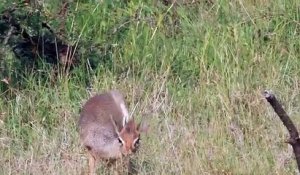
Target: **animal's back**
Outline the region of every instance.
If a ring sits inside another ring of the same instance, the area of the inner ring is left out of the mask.
[[[80,116],[79,122],[80,136],[83,143],[88,149],[92,149],[100,154],[104,157],[108,157],[112,155],[105,155],[110,154],[108,149],[115,149],[113,148],[109,148],[111,143],[114,139],[118,137],[116,134],[114,125],[113,124],[113,119],[118,128],[123,128],[124,120],[128,118],[128,113],[125,107],[123,96],[117,91],[109,91],[109,92],[94,96],[87,101],[83,107]]]

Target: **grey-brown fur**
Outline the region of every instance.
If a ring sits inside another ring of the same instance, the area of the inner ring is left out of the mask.
[[[95,174],[95,166],[96,162],[102,159],[108,160],[121,158],[123,155],[127,155],[132,153],[136,149],[138,144],[134,144],[139,139],[140,131],[133,119],[128,119],[129,116],[125,105],[124,99],[120,92],[116,91],[110,91],[105,93],[97,95],[89,99],[85,104],[82,109],[80,116],[79,122],[80,138],[82,143],[87,149],[89,153],[89,168],[90,174]]]

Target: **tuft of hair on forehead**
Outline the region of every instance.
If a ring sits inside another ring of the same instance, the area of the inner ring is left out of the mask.
[[[126,123],[124,127],[125,127],[126,132],[130,132],[128,133],[134,132],[137,128],[135,123],[133,119],[131,120],[130,120]]]

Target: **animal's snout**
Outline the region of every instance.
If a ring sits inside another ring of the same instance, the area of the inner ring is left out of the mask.
[[[131,148],[130,147],[126,147],[124,151],[123,150],[123,155],[126,156],[131,155],[133,152]]]

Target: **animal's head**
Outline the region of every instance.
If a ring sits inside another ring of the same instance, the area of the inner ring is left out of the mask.
[[[127,122],[124,125],[119,131],[114,123],[114,126],[118,136],[117,139],[122,155],[129,155],[137,151],[138,148],[140,144],[140,135],[142,132],[146,132],[148,129],[148,125],[144,122],[142,122],[138,124],[135,123],[134,119],[132,119]]]

